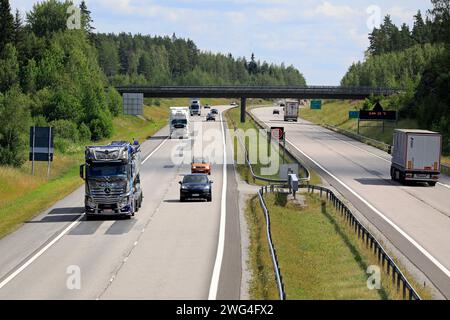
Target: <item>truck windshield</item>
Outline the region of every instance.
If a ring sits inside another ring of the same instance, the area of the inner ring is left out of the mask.
[[[172,121],[172,125],[185,125],[187,124],[187,120],[185,119],[175,119],[173,120]]]
[[[127,175],[127,169],[126,165],[120,164],[93,164],[89,166],[88,167],[88,177],[97,177],[114,176]]]
[[[191,105],[191,109],[197,110],[198,108],[199,110],[199,105]]]

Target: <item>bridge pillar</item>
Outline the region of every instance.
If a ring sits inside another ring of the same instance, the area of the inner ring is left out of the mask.
[[[246,119],[246,98],[241,98],[241,106],[240,104],[241,112],[240,117],[241,123],[245,123]]]
[[[142,115],[143,113],[143,101],[144,97],[143,93],[124,93],[123,96],[123,113],[126,115]]]

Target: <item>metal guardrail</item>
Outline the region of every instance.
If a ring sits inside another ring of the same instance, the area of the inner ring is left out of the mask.
[[[408,294],[408,300],[421,300],[420,296],[394,261],[375,237],[359,220],[349,208],[336,195],[333,191],[325,187],[310,185],[308,179],[308,184],[299,186],[301,188],[306,189],[310,193],[319,192],[321,198],[325,192],[327,201],[331,202],[336,210],[342,214],[346,221],[358,236],[358,238],[365,242],[366,246],[370,248],[377,257],[379,263],[381,263],[382,268],[386,268],[387,275],[392,276],[392,282],[396,285],[397,291],[402,290],[402,296],[405,300]],[[286,299],[284,286],[276,252],[275,247],[272,240],[270,224],[270,213],[267,208],[264,198],[264,192],[274,192],[276,188],[287,188],[287,186],[268,185],[261,188],[258,194],[266,218],[267,236],[271,250],[271,256],[274,267],[280,299]],[[258,121],[251,113],[248,113],[252,120],[263,128],[267,127]],[[308,172],[308,177],[310,177],[310,171],[298,161],[304,170]],[[254,174],[250,161],[249,164],[253,176]],[[247,152],[244,144],[243,149]],[[290,155],[295,159],[297,157]]]
[[[338,198],[334,192],[327,188],[319,186],[308,185],[299,187],[307,189],[308,193],[313,193],[318,192],[322,198],[325,193],[327,201],[332,203],[335,209],[343,216],[345,220],[357,235],[360,240],[364,242],[367,248],[370,248],[373,253],[377,256],[378,262],[391,278],[392,282],[396,287],[397,291],[401,290],[403,299],[416,300],[421,300],[420,296],[394,261],[369,230],[363,225],[349,208]],[[270,216],[264,200],[264,192],[274,192],[276,186],[266,186],[260,189],[259,195],[263,209],[267,215],[268,227],[269,245],[273,247],[270,231]],[[277,280],[279,287],[284,288],[282,280],[276,252],[272,252],[272,258],[277,276]]]
[[[245,144],[240,137],[236,134],[235,136],[236,136],[238,140],[241,147],[245,154],[245,160],[248,166],[249,166],[250,172],[254,181],[257,180],[270,183],[287,183],[287,180],[275,179],[267,178],[256,175],[254,171],[252,163],[251,163],[247,148],[246,148]],[[304,171],[306,177],[302,178],[299,178],[299,181],[302,181],[308,183],[310,180],[310,175],[309,170],[308,170],[301,165],[301,167]],[[231,120],[232,123],[235,131],[237,130],[237,127],[233,120]],[[289,151],[288,151],[290,155],[293,159],[295,159],[290,153]]]
[[[366,137],[350,131],[330,125],[326,124],[322,124],[323,127],[338,133],[340,133],[363,143],[367,144],[387,152],[391,149],[391,145],[385,143],[371,138]]]
[[[271,256],[276,279],[279,296],[280,300],[285,300],[286,296],[284,288],[284,285],[279,264],[275,247],[272,238],[271,232],[271,228],[270,215],[266,204],[264,198],[264,187],[267,193],[267,186],[260,188],[258,193],[260,204],[263,210],[265,216],[266,224],[266,234],[269,246]]]
[[[313,193],[317,190],[320,194],[321,198],[325,192],[327,201],[332,203],[335,208],[345,219],[348,224],[353,228],[359,239],[365,242],[366,246],[373,250],[373,254],[377,255],[378,261],[384,269],[386,266],[386,271],[389,276],[392,276],[392,281],[396,286],[398,292],[402,288],[402,296],[404,300],[408,294],[408,300],[421,300],[420,294],[418,294],[394,261],[388,254],[384,248],[356,217],[350,209],[336,196],[334,192],[327,188],[318,186],[308,185],[307,189],[309,193]]]

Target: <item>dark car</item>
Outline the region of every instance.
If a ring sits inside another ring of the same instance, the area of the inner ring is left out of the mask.
[[[210,105],[208,104],[207,103],[204,107],[204,109],[211,109]]]
[[[212,109],[211,112],[213,115],[216,115],[220,112],[216,109]]]
[[[276,109],[273,110],[273,115],[279,115],[280,114],[280,110]]]
[[[183,180],[179,182],[180,186],[180,202],[184,202],[189,199],[204,199],[208,202],[212,202],[212,185],[213,181],[209,180],[208,175],[204,174],[190,174],[184,176]]]
[[[208,114],[206,118],[206,121],[216,121],[216,119],[215,115],[211,112],[209,113]]]

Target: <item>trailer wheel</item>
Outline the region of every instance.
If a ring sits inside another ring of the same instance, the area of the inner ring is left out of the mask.
[[[437,183],[438,182],[428,182],[428,185],[431,187],[435,187]]]
[[[391,167],[390,173],[391,175],[391,179],[392,181],[396,181],[397,180],[396,177],[396,171],[394,167]]]

